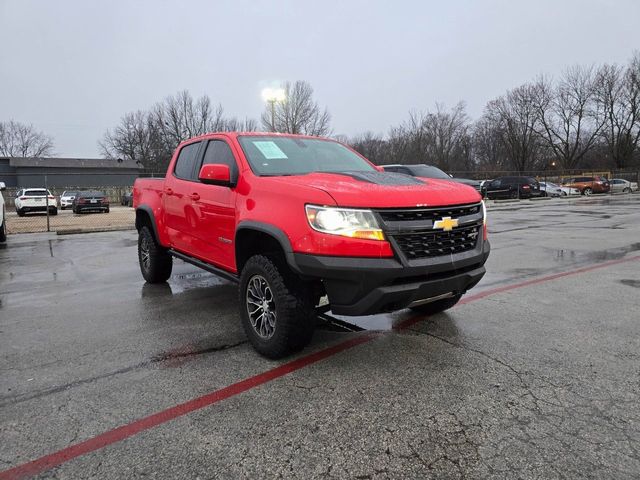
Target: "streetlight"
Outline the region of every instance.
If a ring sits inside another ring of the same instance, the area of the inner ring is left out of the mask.
[[[271,126],[273,131],[276,131],[275,124],[275,106],[276,102],[281,102],[286,99],[286,95],[284,89],[280,88],[265,88],[262,92],[262,97],[264,101],[270,104],[271,112]]]

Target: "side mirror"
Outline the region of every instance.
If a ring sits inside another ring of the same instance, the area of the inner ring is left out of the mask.
[[[0,182],[0,191],[2,191],[6,190],[6,186],[4,182]]]
[[[231,174],[229,166],[225,164],[207,164],[202,166],[198,177],[201,182],[205,184],[225,186],[231,186]]]

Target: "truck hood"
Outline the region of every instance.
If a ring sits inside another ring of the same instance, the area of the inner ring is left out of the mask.
[[[388,172],[319,173],[315,172],[311,174],[276,177],[270,178],[284,184],[292,184],[316,188],[325,192],[333,198],[338,206],[345,207],[378,208],[419,207],[463,204],[478,202],[482,199],[477,191],[471,187],[453,181],[412,177],[404,174]]]

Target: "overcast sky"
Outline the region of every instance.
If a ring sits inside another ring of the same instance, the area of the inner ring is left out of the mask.
[[[466,100],[470,116],[477,119],[487,101],[541,73],[558,76],[566,66],[575,64],[624,63],[640,45],[640,0],[526,1],[302,1],[90,1],[0,0],[0,121],[11,119],[31,124],[53,136],[58,156],[98,156],[97,140],[127,112],[147,108],[168,95],[187,88],[194,96],[206,94],[223,105],[227,115],[258,118],[263,108],[260,92],[263,87],[282,80],[308,80],[314,88],[318,102],[330,109],[334,133],[353,135],[367,130],[383,133],[406,118],[408,110],[427,110],[439,101],[449,105]]]

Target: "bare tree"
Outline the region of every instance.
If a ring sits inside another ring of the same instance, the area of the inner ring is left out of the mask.
[[[273,104],[274,112],[271,111],[271,105],[267,105],[262,115],[261,120],[264,128],[269,131],[298,134],[325,136],[330,133],[330,123],[331,117],[327,109],[322,110],[318,104],[313,100],[313,89],[308,82],[299,80],[293,83],[285,82],[282,87],[285,92],[285,100]]]
[[[42,132],[37,131],[32,125],[28,125],[13,121],[0,122],[0,156],[9,157],[34,157],[51,156],[54,150],[52,138]]]
[[[113,131],[107,130],[103,138],[99,143],[99,147],[103,156],[107,158],[123,158],[139,162],[149,171],[157,171],[167,164],[168,159],[163,147],[164,143],[161,139],[153,118],[148,112],[138,111],[129,113],[122,117],[120,124]]]
[[[486,113],[474,124],[472,136],[473,140],[473,153],[476,166],[482,171],[505,170],[512,167],[509,163],[501,127],[499,122]]]
[[[535,103],[537,112],[537,130],[544,139],[551,150],[565,168],[575,168],[584,156],[595,144],[599,136],[604,123],[604,117],[597,112],[598,104],[595,100],[597,91],[593,68],[589,68],[577,66],[567,70],[555,87],[548,79],[541,77],[536,83]]]
[[[447,171],[469,162],[461,159],[466,148],[467,137],[469,124],[464,102],[460,102],[448,112],[442,104],[436,104],[436,111],[427,114],[423,119],[422,126],[423,134],[426,139],[426,157],[441,169]]]
[[[615,65],[602,65],[597,74],[597,102],[600,106],[599,111],[603,118],[603,127],[601,131],[601,136],[607,147],[608,153],[617,168],[624,168],[630,164],[640,140],[640,52],[635,52],[633,58],[626,69]]]
[[[348,144],[353,148],[372,162],[377,165],[392,163],[392,160],[389,155],[389,143],[380,136],[371,132],[365,132],[365,133],[357,136],[351,139],[340,139],[338,140]]]
[[[156,172],[165,170],[177,145],[186,139],[209,132],[222,131],[253,131],[257,129],[257,122],[251,119],[239,120],[235,118],[224,118],[222,105],[214,106],[207,95],[195,100],[188,91],[182,91],[174,96],[169,96],[163,102],[157,103],[149,112],[141,111],[126,114],[115,129],[107,131],[99,144],[102,154],[106,157],[115,158],[119,157],[137,161],[143,164],[146,171]]]
[[[520,172],[533,168],[540,155],[542,145],[541,138],[535,129],[538,118],[538,108],[535,102],[537,87],[527,84],[509,91],[506,95],[489,102],[486,107],[483,119],[483,127],[488,135],[493,135],[498,139],[506,157],[513,168]],[[498,150],[490,153],[496,155]],[[490,146],[494,149],[498,146]]]

